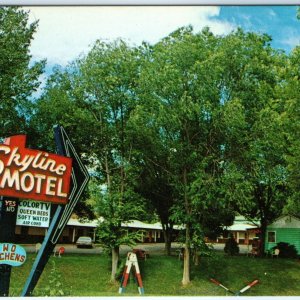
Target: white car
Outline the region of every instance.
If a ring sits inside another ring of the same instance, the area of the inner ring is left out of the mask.
[[[82,237],[79,237],[76,243],[77,248],[84,247],[92,248],[93,246],[92,239],[90,237],[84,236],[80,236]]]

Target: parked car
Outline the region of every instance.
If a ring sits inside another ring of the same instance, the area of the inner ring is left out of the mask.
[[[81,236],[81,238],[80,236],[76,242],[77,249],[78,248],[83,247],[92,248],[93,246],[92,239],[89,237],[85,236]]]

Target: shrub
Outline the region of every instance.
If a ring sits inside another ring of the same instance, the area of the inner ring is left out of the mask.
[[[225,253],[226,253],[230,255],[237,255],[239,252],[239,247],[237,243],[232,234],[231,234],[228,240],[226,241],[224,249]]]
[[[126,263],[126,261],[124,260],[120,260],[118,266],[116,273],[116,278],[117,280],[121,280],[121,279],[123,275],[124,270]]]
[[[49,297],[58,296],[67,296],[71,294],[71,291],[67,289],[66,288],[62,282],[62,275],[56,268],[55,262],[53,260],[52,262],[52,266],[48,279],[48,285],[38,290],[36,289],[33,294],[35,296],[51,296]]]
[[[280,250],[279,257],[286,258],[297,258],[298,255],[295,246],[288,243],[283,242],[279,242],[278,244],[277,242],[277,246],[275,246],[271,249],[275,250],[277,247]]]

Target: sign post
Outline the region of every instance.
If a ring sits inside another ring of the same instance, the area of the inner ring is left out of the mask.
[[[41,275],[44,268],[48,261],[50,256],[53,252],[55,246],[77,203],[89,180],[89,174],[72,144],[63,127],[61,126],[55,126],[54,129],[55,138],[58,154],[70,157],[72,158],[71,190],[68,203],[65,205],[58,205],[55,213],[51,221],[51,223],[46,236],[39,251],[28,278],[23,289],[21,296],[30,296],[32,293]]]
[[[15,230],[16,218],[17,208],[18,204],[17,199],[5,197],[1,197],[0,206],[0,242],[11,243],[15,241]],[[8,296],[9,294],[10,277],[11,271],[11,265],[5,263],[0,265],[0,296]]]
[[[0,195],[5,197],[1,197],[0,236],[0,242],[3,246],[2,252],[0,252],[0,296],[8,296],[9,290],[11,267],[15,264],[8,263],[14,258],[21,255],[15,252],[20,246],[12,244],[11,249],[13,251],[8,251],[10,243],[14,242],[16,221],[18,202],[19,198],[31,199],[61,204],[66,204],[68,200],[72,165],[72,159],[67,157],[36,150],[26,148],[26,135],[17,135],[5,139],[4,143],[0,145]],[[35,215],[35,221],[32,215],[32,221],[38,223],[38,220],[45,220],[45,216],[39,216]],[[3,256],[8,259],[1,260]],[[31,217],[28,216],[28,222]]]
[[[63,127],[55,126],[54,131],[58,155],[41,151],[26,148],[26,135],[20,135],[7,138],[0,146],[0,262],[0,296],[8,296],[11,270],[11,266],[18,266],[24,262],[27,253],[22,247],[14,244],[16,222],[22,226],[48,227],[50,219],[50,203],[54,203],[57,207],[44,240],[22,292],[22,297],[31,295],[55,247],[57,242],[63,231],[79,199],[89,180],[89,175],[79,156],[75,150]],[[19,203],[19,198],[27,199]],[[28,201],[28,199],[35,200],[39,202]]]

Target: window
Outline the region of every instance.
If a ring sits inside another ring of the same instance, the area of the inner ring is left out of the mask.
[[[271,232],[272,231],[268,232],[267,239],[269,243],[275,243],[276,241],[276,232],[273,231]]]

